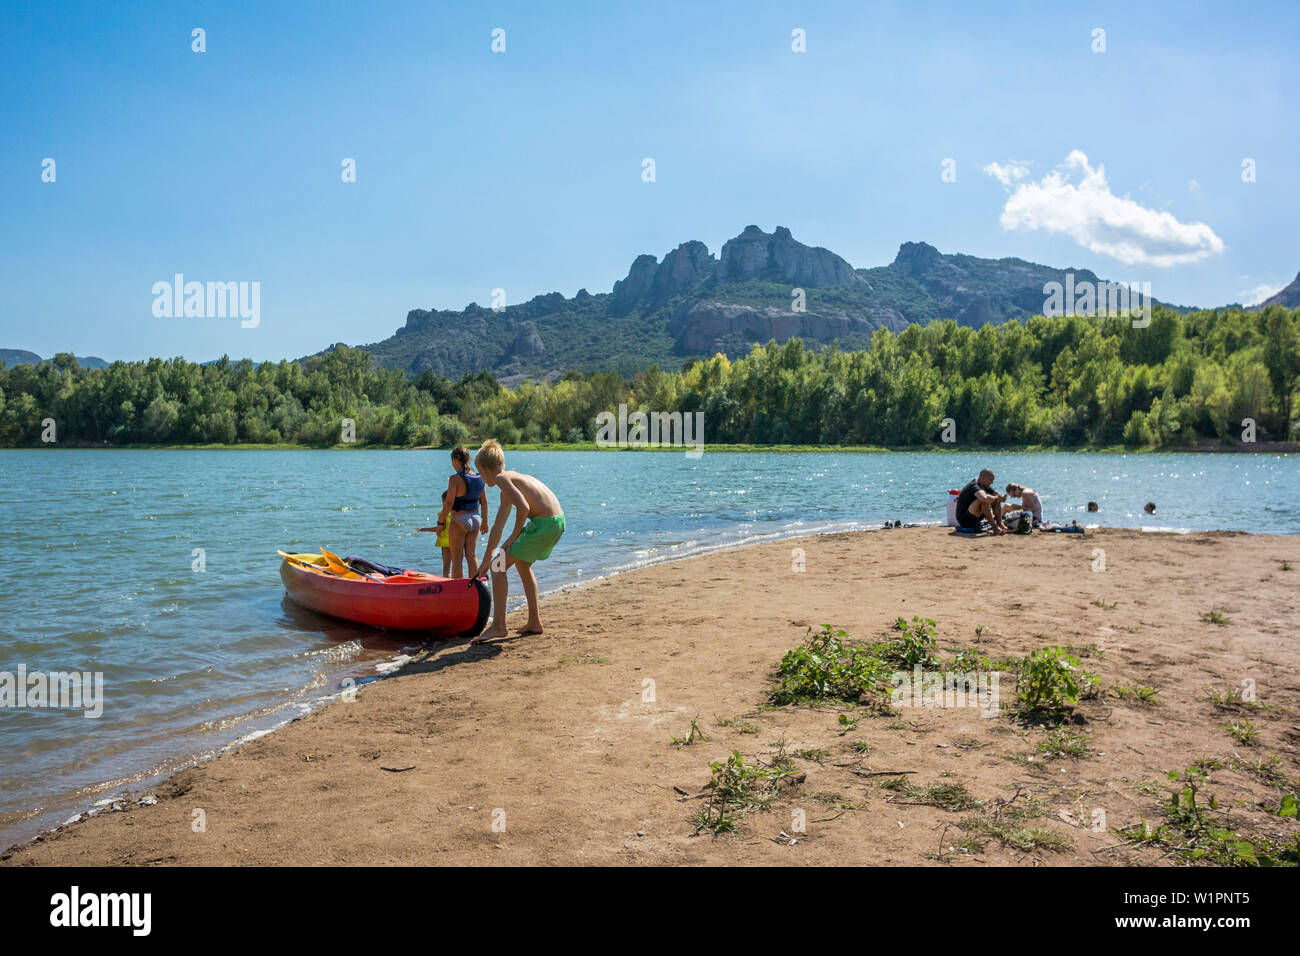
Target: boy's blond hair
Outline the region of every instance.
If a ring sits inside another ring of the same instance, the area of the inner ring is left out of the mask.
[[[482,445],[475,457],[475,467],[481,473],[485,468],[494,471],[500,471],[504,469],[504,452],[499,442],[495,439],[487,439]]]

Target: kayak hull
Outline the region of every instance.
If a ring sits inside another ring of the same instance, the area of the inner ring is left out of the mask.
[[[364,578],[345,578],[313,571],[285,560],[281,564],[280,573],[286,592],[293,601],[313,611],[352,622],[387,629],[430,632],[446,636],[477,636],[484,629],[490,610],[490,597],[486,585],[481,580],[444,578],[418,572],[404,572],[398,581],[381,581]]]

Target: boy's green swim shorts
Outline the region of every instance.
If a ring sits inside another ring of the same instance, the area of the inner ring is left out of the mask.
[[[517,560],[531,563],[548,558],[565,530],[564,515],[546,516],[530,517],[523,530],[510,549],[509,554]]]

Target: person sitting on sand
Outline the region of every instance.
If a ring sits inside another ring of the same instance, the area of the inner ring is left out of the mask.
[[[492,625],[471,643],[476,643],[507,636],[505,617],[508,592],[507,571],[511,565],[516,566],[527,599],[528,620],[517,633],[521,635],[542,633],[538,604],[538,587],[531,565],[548,557],[565,530],[563,511],[557,497],[545,484],[535,477],[506,469],[503,449],[495,439],[488,439],[475,456],[475,466],[489,487],[499,487],[501,491],[498,516],[490,532],[483,569],[491,568],[493,617]],[[511,507],[517,512],[514,530],[501,547],[502,557],[495,552]]]
[[[488,502],[484,479],[469,469],[469,451],[463,446],[458,446],[451,453],[454,474],[449,478],[447,490],[443,494],[443,506],[439,518],[439,529],[450,519],[448,535],[452,565],[456,579],[462,576],[462,560],[467,559],[470,579],[478,576],[477,543],[480,527],[488,522]]]
[[[1007,533],[1007,529],[1001,518],[1001,505],[1006,496],[993,491],[992,487],[995,476],[991,470],[983,468],[977,479],[966,484],[960,491],[956,508],[956,518],[960,527],[967,530],[980,531],[981,520],[987,520],[995,534],[999,535]]]
[[[1014,510],[1028,510],[1032,517],[1032,524],[1035,529],[1042,525],[1042,510],[1040,498],[1033,489],[1014,483],[1008,483],[1005,489],[1007,497],[1019,498],[1021,502],[1019,506],[1008,503],[1002,503],[1002,515]]]

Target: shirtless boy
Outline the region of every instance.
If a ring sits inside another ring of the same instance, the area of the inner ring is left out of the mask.
[[[489,487],[500,488],[500,502],[487,544],[486,560],[480,567],[480,576],[486,576],[490,567],[492,583],[493,620],[489,628],[471,643],[478,643],[507,636],[505,620],[508,586],[507,571],[512,565],[516,567],[527,600],[528,618],[518,635],[543,633],[538,607],[538,586],[531,565],[547,558],[563,533],[565,524],[561,506],[555,494],[538,478],[518,472],[505,470],[504,451],[496,440],[488,439],[475,456],[476,470]],[[516,514],[513,531],[502,545],[504,560],[495,553],[512,507]]]

